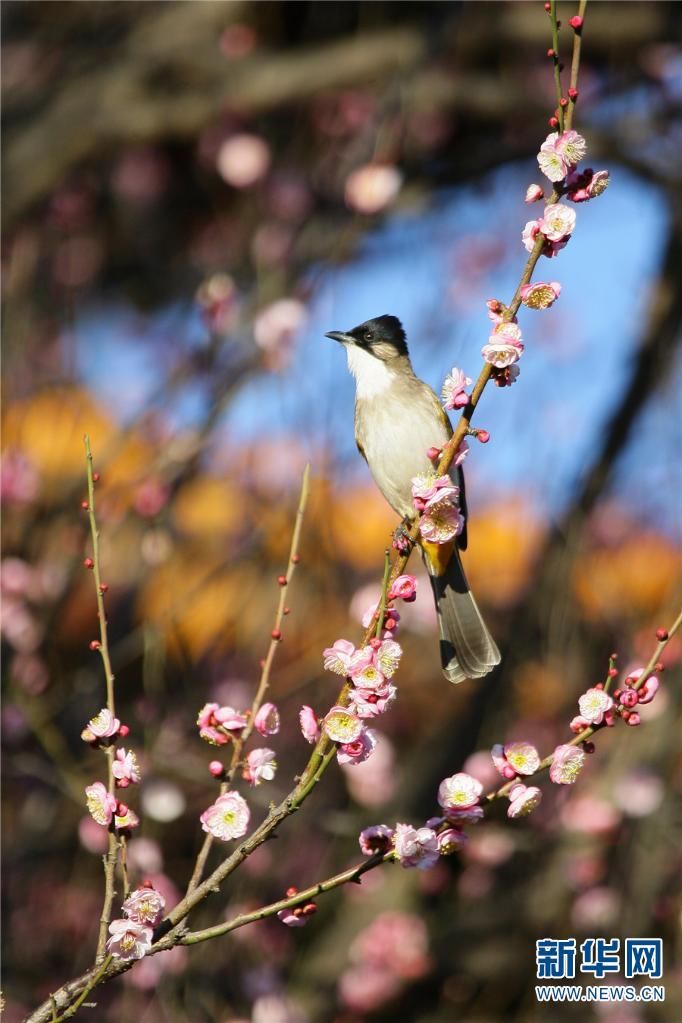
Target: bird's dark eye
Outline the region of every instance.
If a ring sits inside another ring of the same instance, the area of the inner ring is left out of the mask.
[[[373,340],[374,336],[372,332],[371,331],[367,331],[364,335],[364,339],[369,342]]]

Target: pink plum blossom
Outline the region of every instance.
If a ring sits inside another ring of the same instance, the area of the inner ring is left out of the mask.
[[[236,792],[228,791],[218,797],[214,803],[200,816],[201,825],[203,830],[221,841],[227,841],[241,837],[247,832],[250,816],[250,810],[245,800]]]
[[[214,717],[223,729],[238,736],[248,724],[248,720],[245,714],[237,711],[233,708],[228,706],[223,706],[214,712]]]
[[[405,868],[429,869],[438,861],[439,853],[437,835],[432,829],[425,827],[417,829],[408,824],[396,823],[394,843],[396,855],[401,865]]]
[[[536,748],[528,742],[520,742],[507,743],[503,748],[504,756],[507,762],[517,774],[524,775],[531,775],[537,771],[539,767],[541,759]]]
[[[444,501],[453,501],[457,503],[459,496],[459,487],[455,485],[449,475],[437,476],[433,469],[415,476],[412,480],[412,494],[414,507],[420,511]]]
[[[114,826],[117,832],[130,831],[138,827],[140,823],[139,816],[131,809],[122,803],[118,803],[116,811],[114,815]]]
[[[117,801],[115,797],[109,793],[107,789],[103,783],[98,781],[85,788],[87,808],[94,820],[99,824],[105,826],[110,825],[117,807]]]
[[[394,830],[386,825],[375,825],[364,829],[360,834],[359,838],[359,842],[362,853],[366,856],[371,856],[377,853],[386,853],[391,849],[393,844]]]
[[[270,166],[271,156],[267,143],[259,136],[244,133],[234,135],[223,142],[217,154],[216,165],[218,172],[225,182],[235,188],[242,189],[253,186],[265,177]]]
[[[388,595],[389,602],[395,599],[401,599],[406,602],[412,602],[416,599],[417,591],[417,580],[413,575],[405,574],[397,577],[391,585]]]
[[[557,784],[569,785],[574,783],[584,764],[585,756],[584,751],[570,744],[562,744],[555,749],[552,758],[549,774],[551,780]]]
[[[371,730],[364,728],[357,739],[340,745],[337,751],[337,759],[340,765],[352,766],[360,764],[366,761],[372,754],[376,746],[376,736]]]
[[[396,687],[390,683],[376,690],[369,690],[354,688],[349,695],[349,699],[357,716],[363,719],[376,717],[384,713],[396,697],[397,693]]]
[[[572,172],[566,180],[566,198],[575,203],[587,201],[602,194],[609,185],[610,178],[608,170],[593,171],[586,168],[583,172]]]
[[[122,912],[130,920],[153,928],[160,922],[166,902],[164,895],[148,884],[135,889],[122,904]]]
[[[447,501],[430,506],[420,519],[420,534],[426,541],[441,544],[447,543],[461,533],[464,527],[464,519],[458,507]]]
[[[248,754],[246,763],[243,770],[243,776],[246,781],[253,786],[257,786],[264,781],[270,781],[274,779],[277,767],[276,755],[273,750],[266,748],[260,748],[252,751]]]
[[[392,678],[398,668],[402,653],[402,649],[396,641],[391,639],[387,639],[382,641],[375,651],[374,656],[375,663],[384,677],[388,679]]]
[[[562,155],[571,168],[585,158],[587,151],[587,147],[586,140],[576,130],[568,130],[558,135],[555,139],[553,144],[556,151]],[[546,144],[552,136],[549,136],[545,143]]]
[[[115,757],[112,766],[112,772],[116,780],[117,786],[123,788],[132,783],[139,783],[141,777],[138,762],[135,753],[131,750],[126,751],[123,747],[116,750]]]
[[[302,734],[308,743],[313,744],[317,742],[321,734],[318,720],[312,708],[308,705],[303,705],[299,713],[299,721]]]
[[[266,702],[260,708],[256,714],[254,721],[254,726],[259,733],[264,736],[278,734],[280,727],[280,716],[277,708],[272,702]]]
[[[255,317],[253,326],[255,343],[267,354],[269,367],[274,370],[281,369],[287,362],[292,352],[295,340],[307,319],[307,310],[302,302],[294,298],[282,298],[261,309]]]
[[[533,250],[537,237],[540,232],[540,222],[536,219],[527,222],[522,232],[522,239],[524,246],[529,253]]]
[[[330,648],[326,648],[323,652],[324,664],[324,668],[337,674],[343,676],[348,676],[352,656],[355,654],[355,646],[349,641],[342,639],[338,639]]]
[[[438,803],[446,813],[451,810],[465,810],[475,806],[478,802],[483,788],[480,782],[473,776],[460,772],[443,780],[439,785],[438,794]]]
[[[151,949],[153,934],[152,928],[129,919],[118,919],[111,922],[109,926],[109,932],[111,936],[108,940],[106,946],[107,950],[114,958],[129,961],[143,958]]]
[[[604,690],[595,688],[590,688],[578,700],[581,719],[586,720],[590,725],[601,724],[604,719],[605,714],[613,708],[614,704],[613,699]]]
[[[87,742],[92,742],[102,738],[109,738],[117,734],[121,726],[120,720],[113,715],[109,709],[103,707],[88,723],[81,733],[81,738]]]
[[[445,379],[441,393],[444,408],[449,410],[463,408],[468,404],[469,397],[466,392],[466,388],[472,385],[472,379],[465,375],[464,371],[454,366]]]
[[[534,202],[541,201],[544,197],[544,192],[542,187],[537,184],[532,184],[528,186],[525,196],[524,201],[529,204]]]
[[[521,784],[516,784],[510,789],[509,796],[510,803],[507,812],[507,816],[511,818],[515,818],[528,815],[538,806],[542,798],[542,793],[539,788],[532,786],[528,787]]]
[[[522,302],[526,307],[537,310],[549,308],[556,300],[559,296],[561,291],[561,284],[557,282],[536,282],[531,284],[527,284],[522,287],[520,293]]]
[[[571,721],[569,725],[570,730],[577,734],[590,726],[590,722],[578,714]]]
[[[560,134],[555,132],[550,134],[543,143],[537,158],[540,169],[553,183],[563,180],[569,172],[586,154],[586,140],[573,129]]]
[[[344,744],[354,742],[360,735],[364,727],[362,720],[348,708],[336,705],[330,710],[323,720],[322,726],[326,734],[332,741]]]
[[[383,674],[373,660],[371,663],[362,664],[356,668],[351,670],[351,678],[354,684],[361,689],[368,690],[381,689],[385,684],[385,679]]]
[[[539,221],[539,228],[547,240],[554,242],[561,242],[570,236],[574,230],[576,219],[575,211],[559,203],[546,206],[542,217]]]
[[[377,213],[386,208],[397,196],[402,183],[402,174],[395,166],[370,163],[356,169],[347,178],[345,188],[345,199],[348,206],[357,212],[368,215]]]
[[[657,676],[651,675],[637,692],[638,703],[643,704],[648,704],[653,700],[659,687],[659,680]],[[644,668],[638,668],[628,673],[628,682],[635,682],[641,677],[644,672]]]
[[[277,915],[278,919],[287,926],[292,927],[301,927],[305,926],[309,918],[304,914],[301,906],[292,907],[288,907],[278,912]]]
[[[441,855],[451,855],[460,850],[466,841],[466,837],[462,831],[458,828],[449,827],[439,832],[437,836],[438,847]]]

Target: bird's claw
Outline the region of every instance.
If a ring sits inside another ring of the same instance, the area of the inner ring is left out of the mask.
[[[406,522],[402,522],[394,531],[392,539],[392,546],[398,553],[402,555],[411,553],[414,546],[414,541],[410,536]]]

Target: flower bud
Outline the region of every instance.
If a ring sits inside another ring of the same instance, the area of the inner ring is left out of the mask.
[[[627,724],[630,726],[638,726],[641,722],[640,716],[637,712],[633,712],[628,715]]]
[[[223,764],[216,760],[209,762],[208,767],[209,771],[214,778],[219,779],[223,776],[224,770]]]
[[[92,651],[100,650],[101,644],[99,640],[92,640],[89,644],[89,649]]]
[[[568,23],[576,32],[580,31],[583,25],[584,21],[583,17],[577,15],[570,18]]]
[[[571,101],[576,102],[579,95],[578,89],[574,87],[570,87],[568,90],[568,96]]]
[[[94,562],[92,558],[90,557],[86,557],[83,562],[84,567],[91,570],[94,568]]]
[[[660,628],[656,630],[656,637],[659,642],[665,642],[669,637],[668,631],[664,628]]]
[[[621,700],[622,705],[627,708],[632,708],[638,703],[638,694],[634,689],[629,689],[622,693]]]

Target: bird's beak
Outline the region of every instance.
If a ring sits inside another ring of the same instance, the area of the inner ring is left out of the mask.
[[[332,339],[343,344],[355,344],[355,338],[350,334],[343,332],[336,331],[326,332],[325,337]]]

